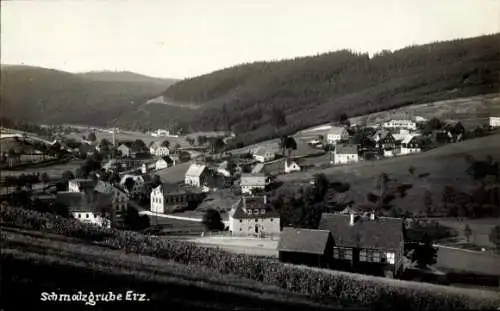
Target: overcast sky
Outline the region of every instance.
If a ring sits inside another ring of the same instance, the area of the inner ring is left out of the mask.
[[[21,0],[1,2],[1,59],[3,64],[25,64],[59,69],[72,72],[99,70],[127,70],[154,76],[180,78],[195,76],[240,63],[261,60],[271,60],[308,55],[346,48],[361,51],[374,52],[384,49],[397,49],[414,44],[500,32],[500,0],[279,0],[163,0],[121,1],[103,0],[99,1],[79,0],[66,1],[58,0]]]

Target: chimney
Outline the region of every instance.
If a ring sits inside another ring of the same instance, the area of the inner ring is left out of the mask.
[[[267,195],[264,195],[263,200],[265,205],[266,203],[267,205]]]
[[[375,212],[373,211],[371,212],[370,213],[370,220],[375,220]]]
[[[354,224],[354,220],[355,216],[354,213],[351,212],[350,215],[350,226],[353,226]]]

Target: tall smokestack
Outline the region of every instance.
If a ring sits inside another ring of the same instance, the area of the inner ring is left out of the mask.
[[[116,145],[116,138],[115,131],[116,133],[116,128],[113,128],[112,135],[112,143],[115,148]]]
[[[350,226],[353,226],[354,224],[354,217],[355,217],[354,213],[351,212],[350,215]]]

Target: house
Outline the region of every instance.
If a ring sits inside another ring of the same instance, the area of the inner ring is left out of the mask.
[[[136,198],[142,195],[146,192],[149,191],[144,189],[146,189],[150,186],[152,182],[152,178],[148,175],[140,175],[128,174],[124,174],[121,178],[120,182],[120,186],[128,191],[130,196],[134,198]],[[134,182],[134,183],[131,190],[130,188],[130,192],[126,187],[126,182],[130,177]]]
[[[279,256],[279,261],[281,262],[326,268],[331,266],[333,255],[334,243],[330,231],[326,230],[319,230],[296,228],[284,227],[281,233],[279,242],[277,247]]]
[[[228,161],[224,161],[217,165],[217,167],[215,169],[217,173],[222,175],[226,177],[231,177],[231,174],[228,169]]]
[[[150,154],[151,154],[158,157],[164,157],[169,155],[170,153],[170,151],[168,147],[164,146],[162,146],[162,142],[156,141],[154,142],[152,142],[149,146],[149,150]]]
[[[286,173],[297,172],[301,170],[301,168],[297,163],[296,161],[290,159],[286,159],[284,162],[284,172]]]
[[[391,121],[384,122],[382,126],[386,129],[392,129],[401,128],[411,130],[416,130],[416,123],[411,120],[389,120]]]
[[[168,130],[158,129],[157,130],[157,131],[151,133],[151,136],[156,137],[166,136],[170,136],[170,132]]]
[[[331,128],[328,131],[325,136],[328,144],[335,144],[341,141],[345,141],[349,139],[349,134],[346,128],[342,127],[335,126]]]
[[[82,192],[93,191],[93,190],[97,184],[97,181],[92,179],[87,179],[77,178],[68,181],[68,191],[71,192]]]
[[[81,192],[57,192],[56,203],[62,204],[68,208],[68,212],[74,218],[85,223],[93,224],[99,226],[107,228],[111,228],[111,217],[109,211],[109,207],[111,204],[110,196],[99,194],[92,194]]]
[[[421,151],[421,147],[420,143],[418,139],[418,135],[415,135],[409,134],[402,140],[401,145],[401,155],[404,155],[413,153],[417,153]]]
[[[175,166],[175,161],[173,160],[167,155],[168,156],[164,156],[156,161],[154,165],[154,169],[157,170],[159,170],[173,166]]]
[[[261,173],[256,173],[258,174],[242,174],[241,177],[240,184],[242,193],[247,194],[251,194],[253,189],[265,189],[266,183],[266,178],[265,174]]]
[[[80,154],[84,154],[85,156],[90,157],[94,155],[97,151],[96,147],[93,145],[92,144],[82,143],[79,148],[78,150]]]
[[[206,165],[193,163],[189,167],[185,175],[185,184],[197,187],[201,187],[204,183],[206,179],[208,173]]]
[[[402,218],[380,217],[375,217],[375,213],[371,213],[367,216],[357,215],[351,212],[349,215],[326,213],[322,214],[318,229],[331,231],[334,240],[333,255],[334,265],[341,267],[348,266],[352,269],[359,271],[365,271],[381,273],[388,277],[392,277],[400,272],[402,267],[404,246],[404,226]]]
[[[271,161],[275,159],[275,153],[265,148],[261,147],[258,147],[253,153],[253,158],[259,162],[263,163],[266,162]]]
[[[239,202],[233,206],[229,214],[229,230],[233,236],[269,236],[278,235],[280,232],[280,216],[267,202],[266,196],[247,197],[243,196]]]
[[[153,189],[152,190],[150,196],[150,208],[153,213],[170,213],[184,209],[188,207],[190,203],[196,204],[200,202],[205,198],[206,194],[198,189],[193,187],[184,187],[173,184],[162,184]]]
[[[495,128],[500,127],[500,117],[489,117],[489,126],[493,128]]]
[[[387,157],[394,156],[394,150],[396,146],[396,141],[392,133],[386,130],[378,130],[372,137],[372,139],[375,143],[376,148],[380,150],[383,154],[383,155]]]
[[[136,154],[132,152],[131,144],[123,143],[117,147],[118,152],[120,153],[122,157],[132,157]]]
[[[112,206],[113,210],[117,213],[122,213],[126,211],[128,204],[129,200],[129,196],[127,192],[119,187],[117,187],[108,182],[99,181],[94,190],[100,193],[107,194],[112,194]]]
[[[350,145],[346,144],[344,145],[337,145],[335,146],[334,155],[334,163],[337,164],[355,163],[359,161],[358,150],[356,145]]]

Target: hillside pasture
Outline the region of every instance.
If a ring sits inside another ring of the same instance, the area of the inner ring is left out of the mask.
[[[459,143],[451,144],[422,153],[373,161],[365,161],[357,163],[337,166],[333,166],[321,169],[314,169],[278,176],[278,180],[286,183],[299,185],[309,182],[315,174],[322,173],[328,176],[331,180],[347,182],[351,185],[351,189],[344,196],[346,200],[353,200],[358,204],[366,203],[366,196],[368,192],[373,191],[378,177],[383,173],[407,183],[413,184],[413,188],[408,192],[408,196],[403,199],[396,199],[393,203],[404,210],[417,212],[423,210],[425,190],[431,190],[434,205],[440,204],[442,189],[449,184],[457,189],[469,190],[474,184],[470,177],[465,172],[467,167],[465,156],[470,155],[483,160],[489,155],[496,161],[500,160],[500,135],[493,135],[485,137],[469,140]],[[409,170],[412,166],[416,168],[417,174],[430,173],[430,176],[420,180],[415,179],[410,175]]]
[[[489,235],[493,227],[500,224],[500,218],[472,219],[439,218],[441,219],[435,219],[443,225],[455,229],[458,234],[458,238],[463,241],[467,241],[464,232],[465,227],[467,224],[471,228],[472,232],[470,239],[470,243],[474,244],[474,245],[488,249],[494,248],[494,246],[489,239]]]

